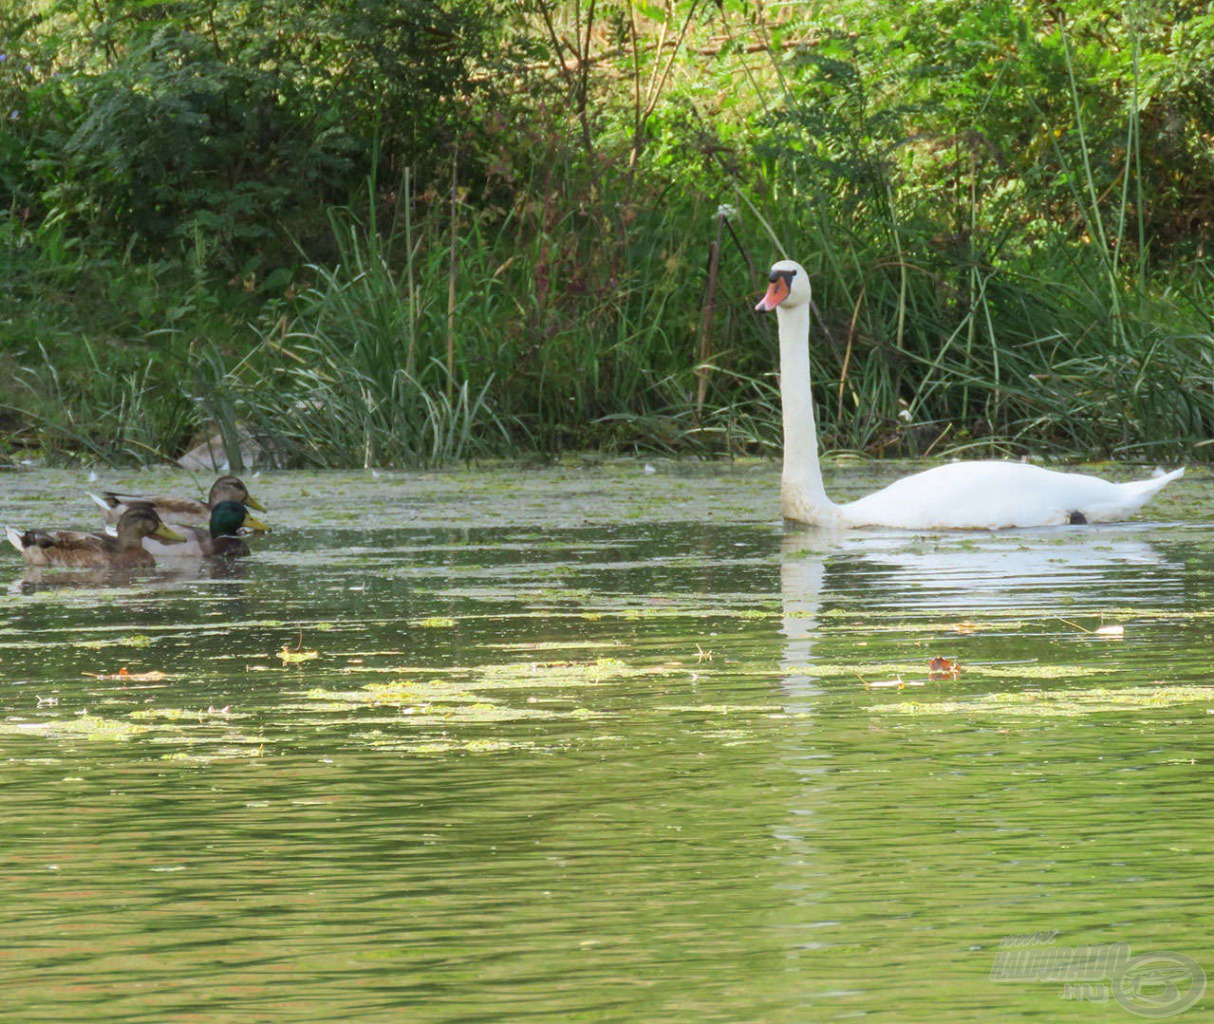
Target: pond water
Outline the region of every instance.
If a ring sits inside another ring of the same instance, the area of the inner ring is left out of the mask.
[[[786,532],[776,518],[777,469],[765,464],[710,467],[622,462],[427,474],[279,473],[249,480],[273,529],[245,564],[195,573],[156,571],[131,580],[26,573],[12,550],[0,562],[0,819],[5,831],[0,889],[0,1019],[17,1021],[396,1022],[706,1022],[1127,1020],[1181,1011],[1200,980],[1182,958],[1118,991],[1101,966],[1070,984],[1033,974],[1047,951],[1128,943],[1130,955],[1175,953],[1214,973],[1209,915],[1214,547],[1210,475],[1197,470],[1150,506],[1151,522],[971,536]],[[96,527],[80,474],[38,470],[0,477],[0,518],[15,526]],[[115,472],[93,485],[197,492],[183,474]],[[874,473],[838,468],[829,486],[839,494],[867,489]]]

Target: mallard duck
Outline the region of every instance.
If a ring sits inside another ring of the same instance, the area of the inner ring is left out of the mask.
[[[228,475],[220,478],[211,486],[207,502],[156,495],[141,496],[122,492],[105,491],[98,495],[90,492],[90,496],[103,509],[107,522],[116,522],[124,510],[133,503],[143,503],[151,505],[161,517],[174,523],[186,522],[204,526],[208,523],[211,510],[219,503],[225,501],[234,501],[259,511],[265,511],[264,506],[250,495],[246,486],[238,477]]]
[[[209,524],[206,528],[173,523],[173,527],[184,535],[186,543],[177,545],[164,544],[153,538],[146,540],[145,545],[158,562],[164,559],[211,559],[249,556],[249,546],[239,533],[242,528],[258,532],[267,530],[266,525],[252,516],[244,505],[235,501],[221,501],[210,511]]]
[[[182,543],[185,538],[164,524],[151,506],[144,504],[134,504],[121,515],[117,525],[117,536],[66,531],[31,530],[21,533],[9,527],[5,528],[8,539],[30,565],[89,568],[100,567],[132,568],[156,565],[154,555],[143,546],[143,538],[154,537],[169,543]]]

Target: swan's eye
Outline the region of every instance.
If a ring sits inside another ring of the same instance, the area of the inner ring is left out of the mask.
[[[785,283],[791,287],[792,281],[797,271],[791,270],[773,270],[769,276],[769,283],[774,283],[779,280],[783,279]]]

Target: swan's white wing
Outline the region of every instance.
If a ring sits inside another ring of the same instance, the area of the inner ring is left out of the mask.
[[[839,508],[843,522],[853,526],[881,526],[911,529],[992,529],[1062,525],[1072,522],[1105,522],[1125,518],[1170,481],[1183,473],[1183,469],[1155,478],[1119,484],[1084,474],[1065,473],[1020,463],[979,461],[943,465],[902,479],[879,491]]]

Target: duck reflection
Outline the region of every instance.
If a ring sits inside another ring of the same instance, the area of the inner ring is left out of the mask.
[[[247,565],[234,560],[187,562],[167,568],[120,569],[115,566],[83,570],[77,569],[26,567],[8,588],[10,595],[26,595],[57,591],[101,589],[139,589],[157,591],[180,590],[199,580],[239,580],[247,577]]]

